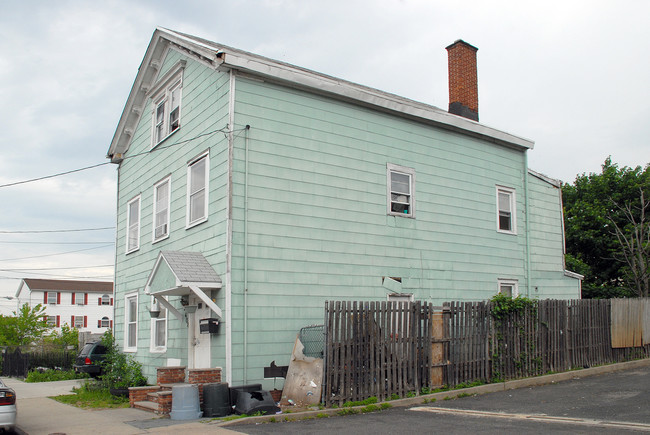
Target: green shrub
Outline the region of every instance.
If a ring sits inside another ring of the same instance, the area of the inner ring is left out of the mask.
[[[37,370],[29,372],[25,382],[35,383],[42,382],[47,382],[67,380],[88,378],[88,374],[84,373],[76,373],[72,370],[59,370],[49,369],[44,371],[39,371]]]
[[[107,351],[105,358],[101,363],[102,373],[100,381],[104,388],[125,388],[130,387],[143,386],[147,384],[147,380],[142,373],[142,365],[131,356],[120,352],[115,341],[112,331],[108,330],[102,337],[102,344],[106,347]]]

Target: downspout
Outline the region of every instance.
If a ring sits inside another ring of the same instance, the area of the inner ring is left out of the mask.
[[[244,198],[244,355],[243,359],[244,367],[244,384],[247,384],[247,350],[248,344],[247,333],[248,305],[247,301],[248,289],[248,181],[249,159],[249,132],[250,126],[247,124],[245,132],[245,175]]]
[[[526,225],[526,294],[529,298],[531,294],[530,290],[531,280],[531,264],[530,221],[529,191],[528,156],[527,151],[524,151],[524,187],[525,203]]]
[[[225,297],[226,301],[225,305],[226,347],[226,383],[232,384],[232,312],[232,278],[231,274],[232,260],[232,221],[233,159],[234,135],[233,137],[235,94],[235,73],[230,69],[229,78],[229,113],[228,156],[227,192],[228,198],[227,204],[226,253],[226,262]]]

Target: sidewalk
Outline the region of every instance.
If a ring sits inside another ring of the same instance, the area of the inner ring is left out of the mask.
[[[150,412],[129,408],[94,410],[86,410],[60,403],[47,397],[71,393],[72,388],[79,385],[80,381],[64,381],[41,383],[28,383],[12,378],[2,378],[3,382],[16,391],[18,412],[16,432],[20,434],[37,435],[45,435],[56,433],[69,435],[82,434],[158,434],[176,434],[190,431],[194,434],[206,433],[223,435],[239,433],[196,421],[189,422],[175,421],[165,418],[161,418]]]

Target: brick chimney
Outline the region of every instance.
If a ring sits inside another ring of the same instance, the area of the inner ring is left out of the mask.
[[[448,52],[449,86],[449,112],[478,122],[478,91],[477,68],[477,48],[461,40],[457,41],[445,48]]]

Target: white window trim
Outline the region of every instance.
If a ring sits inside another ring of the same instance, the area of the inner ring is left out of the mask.
[[[85,295],[86,294],[77,292],[76,294],[75,292],[75,305],[86,305],[85,302]]]
[[[152,118],[151,141],[151,149],[153,149],[159,144],[181,128],[182,102],[183,72],[187,62],[183,60],[176,64],[162,77],[157,82],[152,88],[149,93],[149,97],[152,102]],[[179,112],[178,116],[179,122],[179,127],[172,131],[169,131],[170,126],[169,120],[170,110],[169,103],[172,91],[178,87],[180,89],[179,102]],[[164,104],[163,117],[163,133],[161,138],[157,141],[156,132],[156,128],[157,122],[156,118],[157,110],[160,104]]]
[[[138,334],[139,309],[138,300],[139,296],[137,292],[133,293],[125,294],[124,320],[124,352],[137,352]],[[135,297],[135,322],[133,322],[135,326],[135,346],[129,346],[129,311],[130,307],[129,300]]]
[[[517,233],[517,225],[516,190],[512,188],[496,185],[496,226],[497,232],[516,235]],[[509,194],[510,199],[511,215],[511,230],[505,230],[500,228],[500,219],[499,212],[500,214],[499,201],[499,193],[502,192]]]
[[[153,188],[153,206],[152,229],[152,243],[158,242],[168,238],[170,235],[170,220],[171,198],[172,185],[171,184],[171,176],[167,176],[162,180],[155,184]],[[158,187],[166,183],[168,184],[168,195],[166,207],[166,225],[167,227],[165,232],[161,237],[156,237],[156,217],[158,213],[158,206],[157,195]]]
[[[414,169],[398,165],[387,163],[387,214],[389,215],[410,218],[415,218],[416,208],[415,190],[416,180],[415,171]],[[394,172],[400,173],[409,176],[410,182],[410,210],[408,214],[393,212],[391,205],[392,201],[391,192],[391,173]]]
[[[58,303],[58,292],[52,291],[48,291],[47,296],[47,304],[50,305],[57,305]],[[52,303],[50,300],[53,295],[53,297],[54,301]]]
[[[53,315],[48,315],[46,320],[46,324],[47,326],[52,328],[56,327],[56,315],[52,316]]]
[[[100,328],[110,328],[110,319],[106,316],[105,316],[100,319]],[[106,325],[104,325],[104,319],[106,319]]]
[[[70,326],[72,326],[74,328],[79,329],[84,328],[84,316],[79,316],[75,315],[74,318],[74,324]],[[80,319],[80,326],[77,326],[77,320]]]
[[[186,193],[186,230],[200,224],[208,220],[209,212],[208,208],[209,200],[209,181],[210,167],[209,152],[207,151],[188,162],[187,167],[187,177],[186,182],[187,186]],[[195,220],[196,221],[190,221],[190,208],[191,172],[192,166],[203,159],[205,159],[205,185],[204,189],[205,193],[204,198],[204,208],[205,212],[203,217]]]
[[[127,215],[126,224],[126,247],[125,245],[126,254],[128,254],[139,250],[140,245],[141,223],[141,194],[131,199],[127,204],[126,211]],[[136,202],[137,200],[138,213],[137,234],[136,243],[135,247],[130,248],[129,243],[130,237],[131,221],[131,205]]]
[[[499,278],[498,280],[497,287],[497,293],[501,294],[501,287],[505,285],[508,286],[512,286],[513,289],[512,294],[513,299],[519,295],[518,288],[518,280],[512,279],[503,279]]]
[[[165,312],[165,316],[162,320],[160,317],[156,318],[152,317],[151,319],[150,344],[150,352],[155,353],[162,353],[166,352],[167,348],[168,336],[168,321],[167,312],[166,308],[157,302],[153,296],[152,297],[151,305],[152,309],[160,310],[160,316]],[[156,325],[160,322],[164,322],[165,340],[165,346],[156,346],[155,342],[156,338]]]

